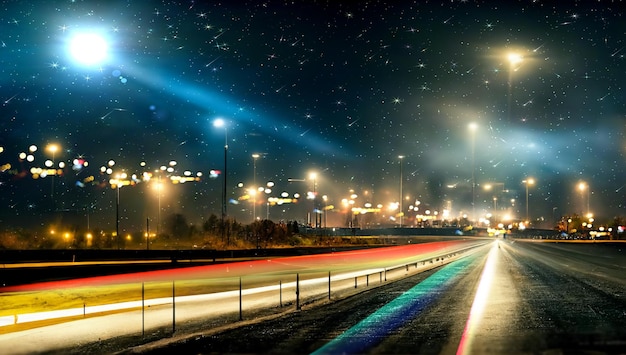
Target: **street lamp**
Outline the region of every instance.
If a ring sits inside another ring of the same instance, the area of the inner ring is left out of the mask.
[[[525,184],[526,196],[526,221],[529,221],[529,185],[533,185],[535,184],[535,180],[532,178],[528,178],[526,179],[521,182]]]
[[[511,120],[512,110],[512,82],[513,72],[519,70],[519,65],[524,59],[522,55],[514,52],[507,53],[507,59],[509,62],[508,90],[508,111],[509,121]]]
[[[116,237],[118,248],[118,250],[121,249],[121,243],[119,229],[120,213],[119,215],[120,199],[120,189],[122,185],[126,185],[129,183],[124,180],[128,177],[126,173],[122,173],[120,174],[116,174],[114,179],[110,180],[111,185],[115,186],[116,190]]]
[[[253,209],[253,222],[256,221],[256,206],[257,202],[256,195],[257,197],[256,188],[257,190],[256,181],[256,162],[260,155],[256,153],[254,153],[253,155],[252,153],[253,163],[253,186],[255,190],[255,192],[253,198],[253,204],[254,202]]]
[[[585,215],[584,210],[584,194],[585,190],[586,190],[588,194],[587,201],[587,214],[589,214],[589,197],[590,189],[588,185],[584,182],[580,182],[578,185],[578,189],[580,190],[581,194],[581,217]]]
[[[327,211],[328,213],[327,207],[328,197],[327,195],[323,195],[322,198],[324,202],[324,211],[323,209],[324,216],[324,220],[323,227],[326,228],[327,226]]]
[[[224,148],[224,176],[223,180],[222,203],[222,214],[221,218],[222,230],[222,236],[225,240],[226,233],[226,229],[225,222],[227,214],[227,166],[228,145],[227,130],[227,125],[224,119],[219,118],[214,121],[214,127],[224,128],[224,135],[225,139]],[[229,245],[229,239],[225,242]]]
[[[403,220],[403,161],[404,155],[400,155],[398,156],[400,163],[400,195],[399,206],[400,212],[399,227],[402,228]]]
[[[312,197],[313,203],[313,215],[315,219],[314,225],[315,229],[320,227],[320,223],[318,222],[317,203],[317,198],[316,200],[317,192],[317,173],[313,172],[312,171],[309,175],[309,179],[313,180],[313,193]]]
[[[472,170],[471,174],[472,184],[472,224],[475,220],[475,185],[476,187],[475,178],[475,133],[479,126],[473,122],[468,125],[471,136],[471,158]]]
[[[50,152],[52,155],[51,166],[54,170],[54,173],[52,174],[51,185],[51,207],[53,211],[55,208],[54,185],[55,181],[56,170],[55,163],[55,155],[58,150],[59,150],[59,146],[56,144],[49,144],[46,148],[46,150]]]
[[[483,188],[486,190],[494,190],[494,186],[501,185],[502,189],[500,193],[502,197],[504,197],[504,193],[508,191],[505,190],[505,184],[502,182],[491,182],[493,183],[489,183],[485,184]],[[494,217],[497,222],[498,216],[497,201],[498,197],[498,193],[495,191],[493,191],[494,211]]]
[[[158,237],[160,228],[161,222],[161,200],[162,190],[164,189],[164,185],[161,181],[161,177],[159,174],[158,182],[154,185],[154,189],[157,191],[158,203],[157,221],[156,234]]]

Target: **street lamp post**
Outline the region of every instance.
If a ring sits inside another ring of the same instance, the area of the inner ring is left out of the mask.
[[[402,228],[403,222],[403,161],[404,155],[400,155],[398,156],[400,163],[400,194],[399,199],[400,197],[399,204],[399,210],[400,218],[399,227]]]
[[[475,220],[475,189],[476,185],[475,180],[475,133],[478,127],[476,123],[473,122],[468,125],[471,135],[471,158],[472,170],[471,175],[472,185],[471,189],[472,193],[472,225]]]
[[[584,182],[580,182],[578,185],[578,189],[580,190],[581,194],[581,217],[585,215],[584,206],[585,205],[584,200],[584,192],[586,189],[588,194],[587,201],[587,214],[589,214],[589,197],[590,189],[588,185]]]
[[[321,219],[320,215],[318,219],[319,212],[318,214],[317,197],[317,173],[313,172],[309,174],[309,178],[314,181],[313,182],[313,193],[312,197],[313,203],[313,210],[312,212],[315,219],[314,224],[314,228],[319,228],[320,226],[319,219]]]
[[[119,229],[119,221],[120,217],[119,217],[120,197],[120,185],[118,180],[118,184],[116,187],[116,238],[118,249],[119,251],[121,248],[120,236]]]
[[[498,211],[497,206],[498,194],[495,190],[494,187],[496,185],[500,185],[502,186],[502,190],[501,190],[500,194],[504,199],[504,195],[507,191],[505,188],[505,183],[501,182],[491,182],[493,183],[488,183],[484,185],[484,189],[487,190],[494,190],[493,192],[494,210],[494,218],[497,223],[498,217]]]
[[[54,211],[56,206],[54,193],[55,177],[56,173],[55,160],[55,155],[58,150],[59,150],[59,146],[56,144],[49,144],[46,148],[52,155],[52,161],[51,168],[54,169],[54,174],[52,174],[51,181],[51,197],[50,195],[51,203],[51,210]]]
[[[521,181],[525,184],[526,196],[526,220],[528,223],[529,219],[529,185],[534,185],[535,181],[533,178],[526,178],[528,179]]]
[[[323,227],[326,228],[327,226],[327,205],[328,197],[327,195],[323,195],[322,198],[324,202],[324,211],[323,209],[324,217],[323,215],[324,220]]]
[[[518,53],[511,52],[507,56],[510,66],[509,65],[508,88],[508,111],[509,121],[511,120],[512,112],[512,84],[513,72],[519,68],[518,64],[519,64],[524,60],[523,56]]]
[[[256,154],[252,154],[253,162],[253,186],[255,190],[254,192],[253,201],[253,222],[256,221],[256,211],[257,197],[256,199],[257,194],[256,175],[256,162],[260,155],[255,153]]]
[[[157,218],[156,235],[158,236],[159,234],[161,222],[161,199],[162,191],[164,187],[163,183],[161,181],[161,176],[159,175],[157,184],[153,186],[157,192],[158,205]]]
[[[225,140],[224,147],[224,173],[222,195],[222,214],[221,218],[222,230],[222,238],[226,239],[226,244],[229,245],[229,241],[226,237],[226,227],[225,223],[227,214],[227,178],[228,174],[227,169],[228,142],[227,133],[227,125],[224,119],[219,118],[214,121],[214,127],[223,127]]]
[[[119,209],[120,207],[120,190],[122,186],[125,182],[124,181],[127,177],[126,173],[122,173],[120,174],[116,174],[115,179],[110,181],[111,185],[115,185],[116,191],[116,238],[118,249],[121,249],[121,242],[119,229],[120,213]]]

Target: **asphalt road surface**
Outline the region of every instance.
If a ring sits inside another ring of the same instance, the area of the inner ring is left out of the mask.
[[[181,337],[129,349],[124,352],[163,353],[258,353],[291,354],[295,353],[450,354],[595,353],[626,353],[626,244],[584,244],[546,243],[500,240],[467,257],[441,267],[381,287],[369,289],[357,295],[317,307],[305,307],[300,311],[262,322],[246,324],[227,330],[206,329],[190,337]],[[90,351],[96,348],[85,346],[76,351]]]

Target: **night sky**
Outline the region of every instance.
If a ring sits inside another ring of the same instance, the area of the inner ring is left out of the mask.
[[[329,216],[339,212],[342,199],[356,193],[355,207],[382,204],[386,220],[394,222],[388,206],[402,197],[406,216],[449,209],[453,218],[474,211],[477,216],[492,212],[525,218],[527,186],[531,219],[546,226],[563,215],[591,212],[600,220],[626,215],[625,207],[626,59],[626,21],[621,4],[608,1],[551,2],[543,1],[397,1],[251,1],[246,4],[232,1],[4,1],[0,7],[0,166],[0,219],[5,223],[28,220],[29,225],[40,225],[50,210],[90,214],[92,223],[109,229],[113,225],[116,191],[109,182],[119,173],[138,174],[135,184],[119,189],[124,228],[140,228],[156,214],[157,194],[150,186],[159,175],[167,183],[162,194],[162,214],[183,213],[190,222],[198,223],[211,214],[221,215],[225,140],[228,145],[228,214],[247,224],[253,216],[305,221],[312,202],[304,197],[309,190],[328,196]],[[259,195],[256,210],[244,194],[255,183],[274,182],[272,192]],[[60,176],[36,176],[31,168],[44,167],[47,159],[66,164]],[[299,203],[266,207],[267,198],[301,194]],[[200,178],[183,184],[170,184],[172,175]],[[84,57],[86,48],[91,55],[101,50],[102,58]],[[61,149],[53,155],[46,147],[54,143]],[[87,34],[89,44],[72,45]],[[217,118],[225,119],[226,127],[214,127]],[[307,176],[314,170],[318,175],[314,182]],[[105,51],[93,45],[103,41]],[[148,182],[142,173],[153,174]],[[523,183],[532,177],[534,185]]]

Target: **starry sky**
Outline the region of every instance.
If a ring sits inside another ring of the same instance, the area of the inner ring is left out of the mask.
[[[397,203],[402,195],[405,214],[448,210],[455,217],[473,210],[479,215],[497,210],[523,219],[529,198],[530,219],[549,224],[561,216],[589,212],[606,219],[625,215],[625,139],[626,19],[619,3],[604,1],[572,1],[565,4],[546,1],[249,1],[4,1],[0,6],[0,196],[2,222],[43,220],[50,210],[89,214],[94,224],[110,227],[117,194],[109,180],[121,173],[138,174],[133,184],[119,189],[124,228],[141,226],[153,216],[157,198],[143,172],[170,182],[173,175],[198,178],[183,184],[168,183],[159,197],[163,213],[182,213],[194,224],[221,212],[225,142],[228,146],[227,188],[228,214],[243,222],[252,221],[252,213],[272,219],[305,219],[311,204],[304,196],[314,188],[338,212],[342,200],[355,193],[355,206]],[[245,197],[246,188],[273,182],[272,192],[261,193],[254,209]],[[81,63],[81,53],[100,41],[106,46],[99,60]],[[299,203],[267,207],[266,199],[300,194]],[[47,159],[63,174],[37,177],[32,168],[44,167]],[[75,48],[75,38],[89,34],[88,43]],[[56,143],[61,149],[53,154],[46,146]],[[213,126],[218,117],[224,119],[225,127]]]

